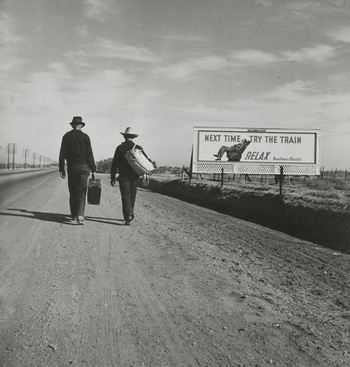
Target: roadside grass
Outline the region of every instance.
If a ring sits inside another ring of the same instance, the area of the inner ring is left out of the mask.
[[[301,177],[295,176],[293,177],[285,178],[282,187],[283,200],[293,205],[309,206],[316,209],[334,210],[347,213],[350,209],[350,180],[332,179],[320,179],[316,177]],[[250,177],[251,182],[240,179],[234,181],[224,180],[221,190],[221,195],[236,193],[242,195],[274,196],[279,194],[279,183],[276,183],[273,178],[269,178],[269,183],[254,176]],[[194,178],[191,183],[199,185],[200,183],[221,188],[221,181],[206,178],[200,179]]]

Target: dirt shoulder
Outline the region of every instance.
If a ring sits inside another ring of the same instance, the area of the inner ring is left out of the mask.
[[[227,214],[281,231],[335,250],[350,253],[350,191],[338,190],[319,190],[300,186],[284,188],[283,198],[280,197],[278,188],[265,187],[255,183],[241,184],[226,184],[220,188],[220,183],[201,180],[192,180],[191,184],[186,181],[172,177],[151,176],[148,184],[143,187],[193,203]]]

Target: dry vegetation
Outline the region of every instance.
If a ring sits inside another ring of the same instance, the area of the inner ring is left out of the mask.
[[[342,178],[327,178],[321,179],[318,177],[292,176],[288,176],[283,180],[282,192],[284,202],[294,203],[315,208],[347,212],[350,210],[350,176],[346,179]],[[223,185],[221,192],[233,192],[240,193],[244,195],[249,194],[265,196],[272,196],[279,195],[279,184],[273,176],[249,175],[250,182],[244,175],[225,175]],[[200,176],[194,173],[191,183],[195,185],[208,185],[216,187],[221,187],[221,180],[220,175],[204,174]],[[181,175],[163,174],[151,175],[155,180],[177,180],[181,179]],[[188,182],[187,176],[185,176],[183,181]]]
[[[349,212],[350,208],[350,180],[332,179],[320,179],[316,177],[287,177],[283,183],[282,189],[283,199],[285,203],[296,204],[311,207],[317,209],[324,209],[345,212]],[[243,177],[237,181],[224,181],[223,189],[233,190],[244,193],[251,193],[256,195],[258,193],[268,195],[279,195],[279,183],[275,183],[274,178],[270,178],[268,182],[257,177],[250,177],[252,181],[248,182]],[[203,181],[211,185],[221,185],[221,181],[214,181],[207,178]],[[196,178],[193,182],[199,182]]]

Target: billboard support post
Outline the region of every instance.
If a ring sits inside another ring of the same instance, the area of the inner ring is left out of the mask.
[[[193,169],[193,147],[192,145],[191,158],[190,162],[189,175],[189,184],[191,184]]]

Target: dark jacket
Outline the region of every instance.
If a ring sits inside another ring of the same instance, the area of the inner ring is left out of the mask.
[[[79,165],[87,165],[93,173],[96,171],[96,167],[93,155],[90,139],[88,135],[79,130],[73,129],[65,134],[62,139],[62,140],[59,158],[59,171],[64,173],[65,169],[65,161],[66,159],[68,168]]]
[[[121,144],[116,148],[114,156],[111,167],[111,179],[114,180],[116,173],[119,173],[119,180],[138,180],[139,176],[130,166],[124,156],[128,150],[130,150],[134,147],[135,143],[131,140],[127,140]],[[142,150],[147,159],[149,159],[146,154],[143,150],[141,146],[137,145],[136,144],[135,148]]]

